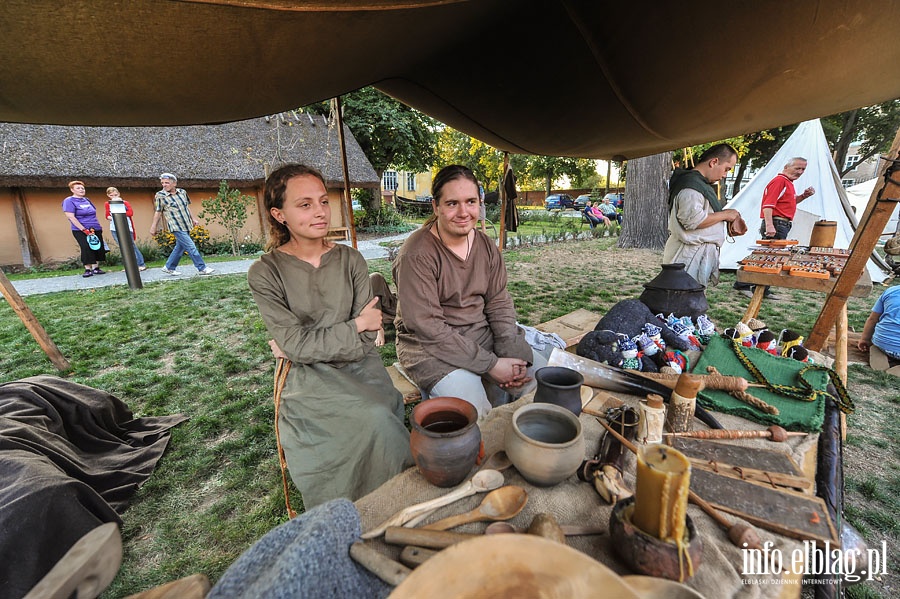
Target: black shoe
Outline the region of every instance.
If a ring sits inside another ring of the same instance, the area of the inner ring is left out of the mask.
[[[106,274],[106,272],[102,270],[98,267],[93,269],[93,274],[96,275]]]
[[[94,274],[92,270],[85,270],[85,271],[82,276],[85,278],[93,276],[93,274]]]

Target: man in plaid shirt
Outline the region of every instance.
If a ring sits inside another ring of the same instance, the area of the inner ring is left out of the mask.
[[[193,263],[201,275],[213,274],[214,270],[206,265],[201,255],[189,234],[190,230],[200,223],[191,214],[188,206],[191,202],[186,191],[180,188],[176,188],[177,178],[173,173],[163,173],[160,177],[162,190],[156,193],[154,199],[155,213],[150,229],[151,236],[155,235],[161,218],[164,213],[169,231],[174,235],[176,243],[162,271],[167,274],[175,276],[181,274],[176,268],[184,252],[187,252]]]

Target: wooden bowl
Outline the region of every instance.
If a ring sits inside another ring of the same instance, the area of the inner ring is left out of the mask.
[[[616,502],[610,517],[609,528],[610,536],[616,551],[626,564],[638,573],[682,582],[690,577],[690,572],[686,565],[681,569],[686,560],[679,559],[679,549],[675,544],[663,541],[646,533],[638,528],[631,522],[630,514],[633,510],[634,496]],[[700,565],[702,553],[702,541],[689,515],[686,517],[687,551],[694,573]]]
[[[565,545],[534,535],[499,534],[483,536],[454,545],[442,551],[414,570],[390,595],[390,599],[469,599],[489,597],[514,597],[518,599],[567,599],[602,596],[606,599],[637,599],[641,596],[627,585],[625,581],[606,566],[582,553]]]

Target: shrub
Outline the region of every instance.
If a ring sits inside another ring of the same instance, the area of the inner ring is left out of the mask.
[[[202,201],[203,210],[199,214],[199,218],[208,218],[214,222],[221,224],[228,232],[230,237],[230,250],[233,256],[238,256],[240,252],[240,243],[239,234],[247,219],[249,213],[253,213],[253,206],[256,200],[253,196],[243,195],[238,189],[229,188],[227,181],[223,179],[220,184],[217,196]]]
[[[362,212],[362,217],[355,223],[358,231],[369,233],[402,233],[415,229],[415,226],[407,223],[399,213],[391,207],[383,206],[377,211],[372,211],[367,209]],[[354,219],[356,216],[360,212],[354,212]]]
[[[202,225],[196,225],[190,230],[189,235],[199,250],[203,253],[210,253],[210,235],[208,230]],[[164,230],[158,231],[154,238],[159,247],[163,250],[165,256],[167,257],[175,247],[175,236],[167,229]]]

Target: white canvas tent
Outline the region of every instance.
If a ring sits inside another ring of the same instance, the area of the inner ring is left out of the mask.
[[[855,211],[857,218],[861,216],[868,204],[869,200],[878,178],[876,177],[860,183],[846,188],[846,192],[848,199]],[[898,229],[898,217],[900,217],[900,203],[895,208],[889,221],[885,226],[882,235],[894,234]]]
[[[822,219],[837,222],[835,247],[848,248],[855,231],[857,221],[833,161],[820,123],[818,119],[801,123],[766,166],[761,169],[725,207],[738,209],[750,228],[746,235],[736,238],[735,243],[726,242],[720,251],[720,269],[736,269],[739,261],[749,255],[751,246],[759,239],[760,205],[765,186],[774,178],[793,157],[802,157],[808,160],[807,170],[794,184],[798,194],[811,185],[816,191],[815,195],[800,203],[793,224],[790,237],[798,240],[801,245],[807,245],[815,222]],[[886,276],[885,271],[870,258],[867,265],[869,274],[874,282],[881,282]]]

